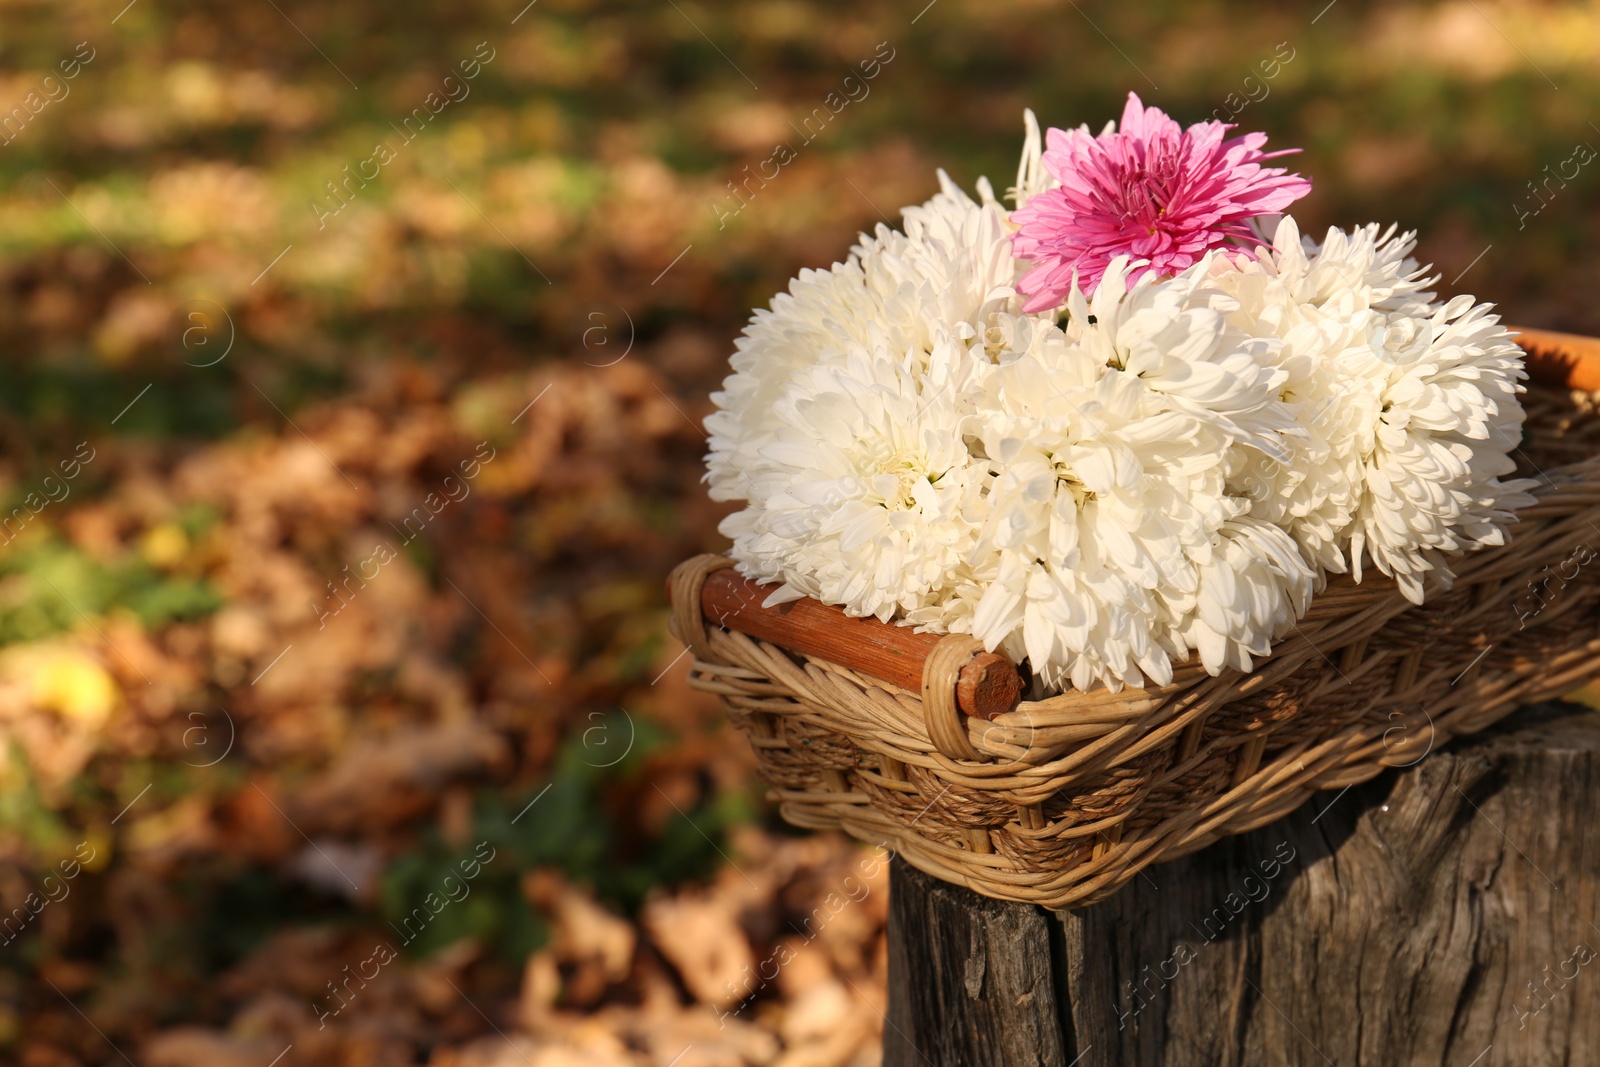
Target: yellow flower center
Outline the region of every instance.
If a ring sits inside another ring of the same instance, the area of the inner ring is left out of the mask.
[[[897,480],[897,490],[891,495],[887,495],[883,506],[890,510],[899,511],[909,510],[916,506],[914,491],[920,481],[932,482],[937,480],[929,476],[922,455],[912,450],[898,450],[879,463],[876,474],[889,475]]]
[[[998,361],[998,357],[1009,347],[1003,331],[997,325],[991,325],[986,328],[984,335],[985,345],[985,352],[990,362],[994,363]]]
[[[1059,486],[1064,486],[1072,492],[1076,506],[1081,509],[1086,503],[1096,499],[1096,494],[1087,488],[1084,484],[1064,461],[1056,460],[1054,465]]]

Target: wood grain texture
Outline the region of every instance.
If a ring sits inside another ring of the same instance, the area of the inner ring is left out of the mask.
[[[926,1060],[886,1040],[886,1064],[1043,1064],[1243,1067],[1332,1064],[1431,1067],[1600,1063],[1600,825],[1600,714],[1564,704],[1525,709],[1489,731],[1346,792],[1323,794],[1283,820],[1148,871],[1108,901],[1060,917],[1027,905],[1000,904],[895,867],[890,914],[917,909],[891,929],[891,978],[914,991],[891,989],[891,1023],[909,1035],[926,1035]],[[1048,963],[1051,994],[1026,1001],[1000,996],[936,1019],[962,991],[961,979],[978,956],[1011,958],[1012,989]],[[1007,1058],[965,1055],[996,1023],[970,1016],[995,1011],[1012,1032],[1039,1035],[1037,1051],[1006,1049]],[[960,949],[976,923],[980,934],[963,957]]]
[[[1051,1067],[1069,1062],[1056,1010],[1051,914],[1037,907],[997,901],[927,876],[896,857],[892,862],[889,931],[889,1011],[885,1034],[884,1067],[966,1067],[973,1065]]]
[[[805,598],[766,608],[761,605],[773,588],[753,582],[730,568],[708,574],[700,598],[705,622],[744,633],[802,654],[825,659],[915,693],[921,690],[924,663],[941,636],[845,615],[840,608]],[[989,720],[1014,708],[1024,685],[1014,665],[999,653],[979,653],[963,668],[957,680],[957,703],[964,713]]]

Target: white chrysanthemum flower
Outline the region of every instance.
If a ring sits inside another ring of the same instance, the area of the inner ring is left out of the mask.
[[[1441,306],[1422,288],[1431,282],[1407,255],[1414,241],[1367,225],[1348,235],[1333,229],[1321,245],[1302,239],[1292,217],[1280,223],[1270,252],[1214,262],[1209,283],[1237,299],[1229,321],[1248,333],[1280,339],[1271,357],[1289,374],[1282,395],[1304,431],[1287,463],[1262,460],[1234,472],[1234,484],[1257,501],[1251,513],[1291,532],[1307,560],[1327,572],[1361,574],[1363,551],[1413,602],[1422,603],[1424,574],[1432,571],[1445,587],[1453,577],[1441,555],[1502,543],[1514,509],[1531,501],[1522,491],[1532,483],[1499,481],[1515,467],[1506,454],[1518,443],[1522,419],[1520,351],[1486,306],[1463,296]]]
[[[986,179],[979,182],[979,201],[975,202],[942,171],[938,171],[941,192],[924,204],[903,209],[903,234],[880,222],[875,233],[877,246],[873,254],[863,257],[870,286],[887,294],[913,293],[923,315],[891,323],[890,332],[906,350],[930,351],[935,337],[949,332],[964,341],[980,334],[993,314],[1012,307],[1018,298],[1013,286],[1017,268],[1011,252],[1004,209],[995,199]],[[902,299],[892,304],[892,311],[908,312],[914,302]]]
[[[1184,644],[1198,651],[1204,664],[1215,674],[1222,665],[1247,672],[1253,668],[1253,657],[1268,656],[1272,642],[1289,631],[1309,606],[1315,578],[1289,534],[1276,525],[1248,516],[1228,521],[1214,537],[1209,561],[1200,567],[1200,587],[1192,610],[1182,604],[1176,629]]]
[[[1364,550],[1381,572],[1393,576],[1407,599],[1423,603],[1423,576],[1430,572],[1447,589],[1454,577],[1444,557],[1506,543],[1506,527],[1515,520],[1515,510],[1536,502],[1526,491],[1537,485],[1532,479],[1501,480],[1516,469],[1509,453],[1518,446],[1525,414],[1517,395],[1524,391],[1522,353],[1487,305],[1463,295],[1433,309],[1430,317],[1409,320],[1400,334],[1409,339],[1401,352],[1348,351],[1341,361],[1380,386],[1381,409],[1363,453],[1363,489],[1350,546],[1350,564],[1359,581]]]
[[[1348,232],[1331,227],[1321,245],[1309,237],[1302,237],[1292,216],[1284,216],[1273,239],[1273,267],[1298,301],[1323,308],[1334,314],[1354,314],[1367,308],[1410,315],[1426,314],[1435,297],[1427,288],[1439,279],[1409,256],[1417,241],[1414,230],[1397,236],[1394,224],[1382,232],[1374,222]]]
[[[1212,256],[1208,255],[1180,274],[1161,282],[1148,273],[1129,287],[1126,279],[1135,265],[1125,256],[1110,262],[1091,300],[1075,287],[1068,295],[1066,337],[1086,348],[1098,362],[1133,375],[1144,388],[1160,395],[1157,401],[1220,424],[1236,440],[1277,459],[1288,459],[1283,435],[1293,435],[1297,423],[1279,394],[1288,377],[1272,357],[1273,339],[1251,336],[1229,326],[1225,313],[1235,308],[1235,300],[1206,288]]]
[[[1223,399],[1256,390],[1253,399],[1219,403],[1226,410],[1254,413],[1271,401],[1276,375],[1248,359],[1240,365],[1220,346],[1230,332],[1220,317],[1150,293],[1152,287],[1193,295],[1193,278],[1172,282],[1140,282],[1131,313],[1123,315],[1114,294],[1104,297],[1093,325],[1075,325],[1072,336],[1055,327],[1011,331],[1031,342],[1025,351],[1005,351],[988,379],[971,432],[996,469],[975,567],[986,583],[965,582],[956,600],[977,596],[970,620],[956,614],[954,624],[1020,659],[1049,687],[1169,683],[1173,664],[1194,649],[1213,673],[1257,655],[1303,611],[1312,576],[1285,535],[1279,545],[1232,522],[1247,514],[1251,502],[1226,490],[1228,456],[1247,432],[1228,416],[1180,402],[1142,376],[1162,382],[1162,358],[1117,338],[1158,338],[1197,367],[1223,368],[1216,377],[1202,377],[1195,387]],[[1120,263],[1109,276],[1117,290],[1128,265]],[[1179,370],[1167,369],[1176,384],[1185,381]]]
[[[987,465],[973,459],[961,433],[976,380],[988,368],[957,342],[937,343],[925,369],[918,360],[857,348],[842,365],[819,365],[798,375],[774,406],[775,427],[748,473],[752,505],[723,521],[722,532],[734,540],[733,552],[742,572],[759,581],[782,583],[768,604],[808,595],[844,607],[849,614],[889,620],[942,599],[962,559],[971,552],[978,528],[973,516],[987,477]]]
[[[1326,312],[1315,301],[1317,289],[1305,280],[1313,259],[1305,255],[1293,219],[1285,218],[1278,229],[1279,244],[1255,257],[1215,257],[1208,282],[1234,299],[1227,312],[1230,323],[1245,335],[1277,341],[1266,357],[1284,373],[1278,394],[1298,430],[1284,439],[1288,457],[1266,449],[1237,455],[1229,484],[1255,502],[1251,514],[1282,527],[1294,537],[1308,562],[1325,572],[1344,573],[1348,530],[1356,511],[1361,475],[1361,454],[1349,445],[1379,415],[1376,384],[1364,381],[1334,358],[1339,351],[1368,344],[1369,333],[1382,330],[1382,316],[1376,312],[1342,316]],[[1289,263],[1292,269],[1280,271],[1280,263]]]
[[[858,347],[901,355],[930,352],[935,336],[973,337],[985,330],[992,315],[1017,303],[1012,285],[1016,272],[1003,210],[985,183],[980,185],[981,202],[975,202],[940,171],[941,191],[923,205],[905,209],[904,234],[880,224],[873,236],[864,235],[847,260],[827,270],[804,270],[768,309],[758,310],[736,344],[731,363],[734,372],[712,398],[718,409],[705,420],[710,439],[707,478],[713,500],[749,499],[745,474],[772,428],[772,405],[801,371],[819,364],[840,364]]]

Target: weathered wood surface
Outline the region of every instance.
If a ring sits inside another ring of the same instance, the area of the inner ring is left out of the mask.
[[[1342,793],[1323,793],[1288,818],[1147,872],[1106,902],[1061,917],[1029,905],[1001,904],[931,879],[896,859],[891,883],[890,1008],[885,1039],[885,1067],[1008,1067],[1372,1065],[1376,1067],[1489,1067],[1600,1062],[1600,712],[1549,703],[1517,712],[1496,728]]]
[[[1059,940],[1059,925],[1051,914],[1038,907],[999,902],[926,876],[895,856],[891,870],[889,945],[890,957],[889,1007],[885,1033],[885,1064],[988,1065],[1052,1065],[1069,1063],[1062,1025],[1057,1019],[1052,943]]]

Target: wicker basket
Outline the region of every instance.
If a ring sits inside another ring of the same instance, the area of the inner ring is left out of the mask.
[[[1322,789],[1341,788],[1417,761],[1451,737],[1484,729],[1519,705],[1567,693],[1600,672],[1600,566],[1587,566],[1600,544],[1600,393],[1600,341],[1526,330],[1520,340],[1529,351],[1528,436],[1516,455],[1525,475],[1539,477],[1538,503],[1521,513],[1512,545],[1459,559],[1455,585],[1413,608],[1382,575],[1331,582],[1298,626],[1254,671],[1211,677],[1194,662],[1178,666],[1172,685],[1155,688],[1067,693],[1017,705],[989,720],[964,714],[955,690],[976,645],[969,636],[932,637],[927,661],[871,676],[868,629],[835,642],[836,656],[801,655],[782,637],[785,613],[773,611],[755,628],[725,614],[709,626],[701,602],[707,577],[731,564],[716,555],[689,560],[672,575],[673,629],[695,651],[691,685],[719,694],[733,723],[748,733],[783,817],[797,826],[842,831],[896,851],[919,869],[992,897],[1066,909],[1103,899],[1146,867],[1277,819]],[[847,620],[852,625],[904,636],[907,631],[868,620]],[[921,692],[906,674],[921,669]]]

